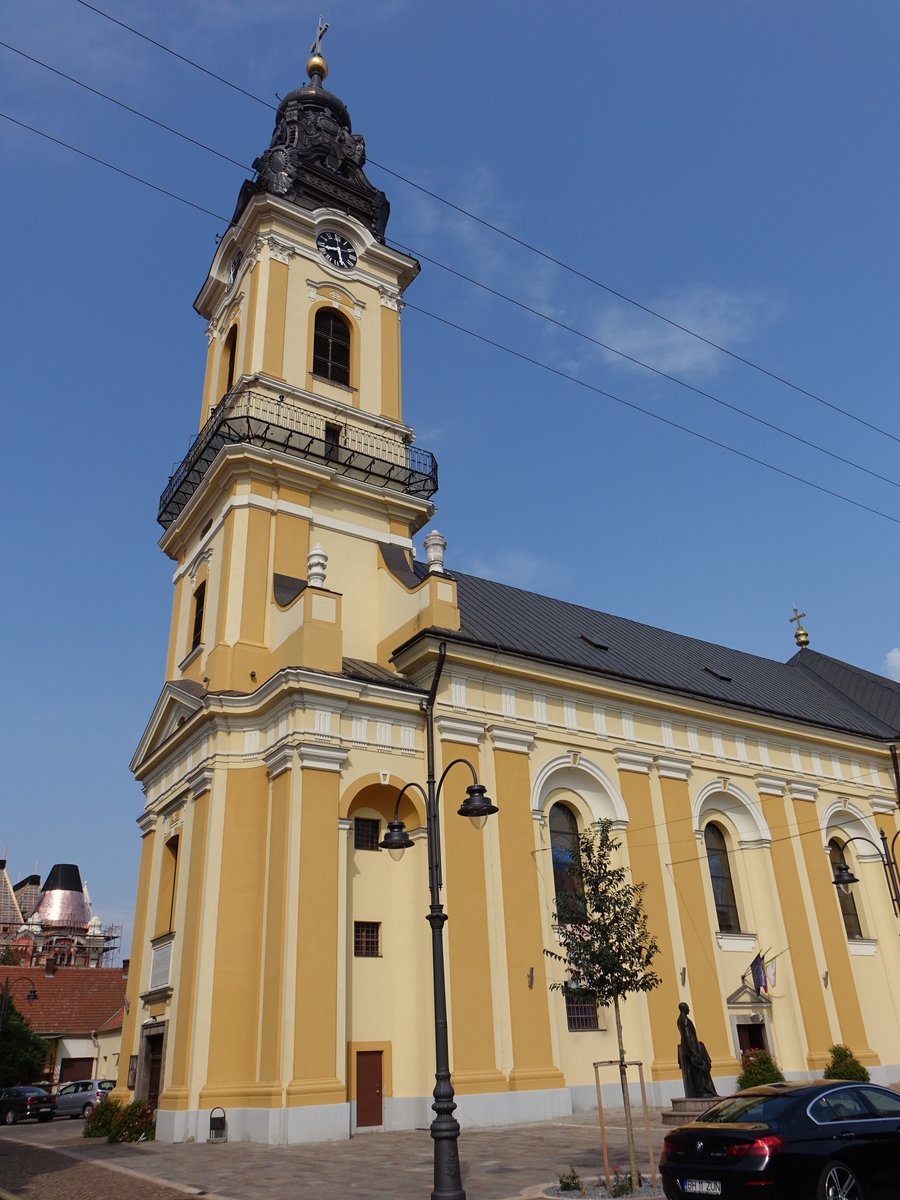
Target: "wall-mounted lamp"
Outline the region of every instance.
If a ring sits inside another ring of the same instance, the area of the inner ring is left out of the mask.
[[[829,979],[829,973],[827,969],[822,976],[824,987],[827,991]]]
[[[686,966],[683,966],[680,971],[680,976],[681,986],[684,987],[686,983],[686,977],[687,973]]]
[[[534,977],[534,967],[532,966],[528,968],[527,977],[528,985],[529,989],[533,989]]]

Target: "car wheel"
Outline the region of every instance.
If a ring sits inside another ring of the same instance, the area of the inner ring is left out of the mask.
[[[818,1200],[864,1200],[864,1191],[854,1171],[845,1164],[839,1161],[832,1161],[825,1168],[820,1177],[816,1195]]]
[[[8,1109],[5,1113],[3,1118],[6,1125],[14,1125],[16,1122],[16,1114],[12,1109]]]
[[[85,1118],[89,1118],[94,1110],[94,1104],[88,1101],[83,1107],[81,1115]]]

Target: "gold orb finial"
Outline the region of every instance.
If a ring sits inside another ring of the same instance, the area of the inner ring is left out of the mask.
[[[318,75],[323,81],[328,73],[328,67],[324,58],[319,53],[314,53],[308,60],[306,66],[307,75],[311,80],[314,75]]]
[[[800,649],[808,647],[810,639],[808,633],[801,623],[801,618],[806,616],[806,612],[800,613],[795,605],[794,607],[794,615],[789,619],[789,623],[796,623],[796,628],[794,632],[795,641]]]

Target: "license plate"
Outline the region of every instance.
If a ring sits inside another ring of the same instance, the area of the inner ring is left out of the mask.
[[[720,1181],[710,1180],[701,1180],[687,1179],[683,1181],[683,1188],[684,1192],[692,1194],[709,1195],[721,1195],[722,1188]]]
[[[45,1107],[39,1108],[39,1112],[43,1114],[45,1113],[49,1113],[51,1110],[49,1106]]]

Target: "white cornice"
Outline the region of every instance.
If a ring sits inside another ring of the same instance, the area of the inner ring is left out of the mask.
[[[435,727],[442,742],[450,741],[468,745],[478,745],[485,732],[485,723],[454,717],[442,716],[435,719]]]
[[[187,774],[185,781],[194,800],[210,789],[214,775],[214,766],[208,762],[202,764]]]
[[[488,727],[488,732],[495,749],[524,754],[529,754],[533,747],[535,739],[534,734],[518,729],[497,725],[493,725]]]
[[[898,806],[896,800],[884,796],[874,795],[869,795],[867,799],[873,813],[886,815],[896,813]]]
[[[693,760],[667,756],[656,756],[654,760],[658,772],[661,777],[677,779],[685,781],[689,779],[693,768]]]
[[[280,743],[265,752],[262,757],[268,772],[270,780],[273,780],[285,771],[291,768],[295,755],[295,748],[292,744]]]
[[[783,796],[788,785],[788,781],[784,778],[776,776],[764,774],[758,774],[754,777],[758,792],[762,795]]]
[[[345,750],[312,743],[303,742],[296,745],[297,752],[301,768],[339,773],[347,760],[348,754]]]
[[[876,955],[878,943],[876,939],[853,938],[847,940],[848,949],[851,955],[860,956],[872,956]]]
[[[157,822],[157,815],[154,811],[145,810],[135,819],[142,833],[146,834],[154,830]]]
[[[755,933],[725,933],[717,932],[715,936],[718,946],[725,951],[739,951],[747,953],[754,947],[757,937]]]
[[[819,789],[817,785],[798,780],[792,779],[787,782],[792,799],[810,802],[815,802],[817,798]]]
[[[649,775],[650,768],[653,763],[654,758],[652,754],[630,749],[619,748],[613,751],[615,760],[620,771],[644,774]]]

